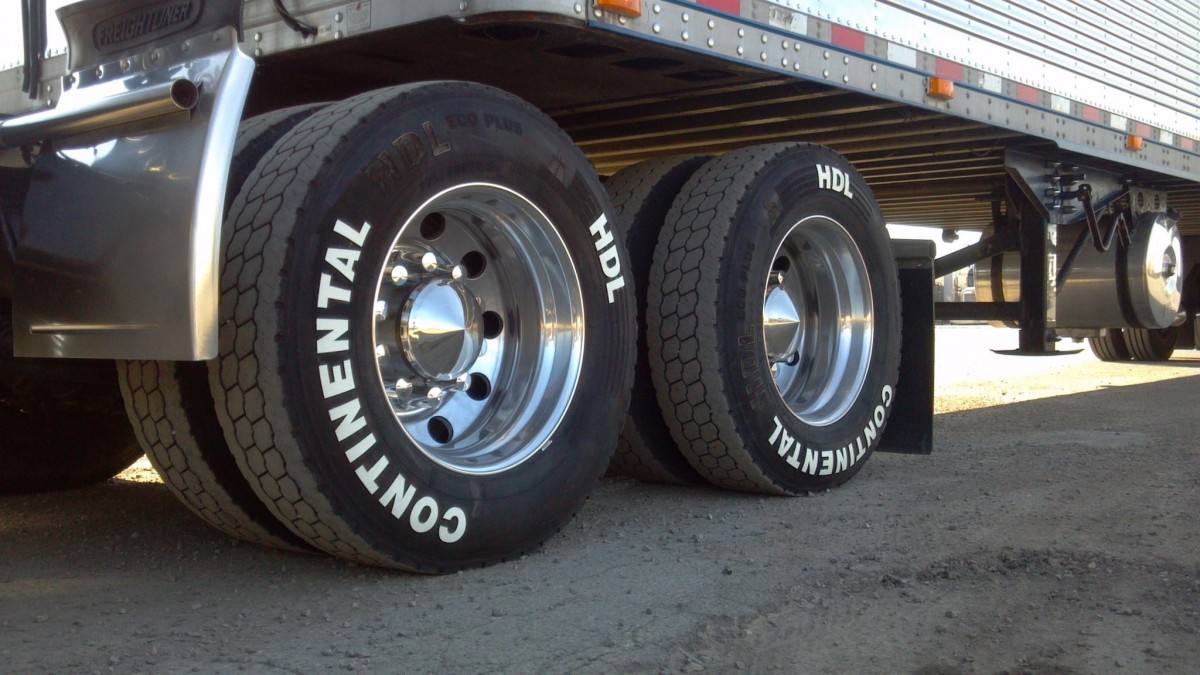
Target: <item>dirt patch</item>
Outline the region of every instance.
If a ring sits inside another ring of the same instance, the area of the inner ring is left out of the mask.
[[[539,552],[509,564],[443,577],[406,575],[237,543],[204,526],[143,472],[93,489],[0,500],[0,670],[15,672],[276,672],[371,671],[451,672],[832,672],[989,673],[1200,672],[1200,546],[1197,542],[1200,354],[1187,351],[1166,367],[1103,364],[1083,355],[1051,360],[1039,369],[987,352],[986,329],[938,330],[943,381],[932,457],[875,456],[851,483],[836,491],[794,500],[606,479],[577,518]],[[1003,373],[1004,390],[980,382]]]

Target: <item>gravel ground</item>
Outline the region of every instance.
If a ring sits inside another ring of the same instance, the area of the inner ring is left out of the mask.
[[[1015,346],[1015,333],[980,327],[939,328],[937,449],[930,458],[878,454],[849,486],[798,500],[604,480],[578,517],[543,549],[517,562],[444,577],[420,577],[240,544],[209,529],[175,502],[144,464],[106,484],[85,490],[0,500],[0,672],[314,672],[332,670],[435,672],[803,672],[1016,673],[1200,672],[1200,449],[1200,351],[1181,352],[1167,365],[1103,364],[1084,354],[1051,358],[999,357],[988,349]]]

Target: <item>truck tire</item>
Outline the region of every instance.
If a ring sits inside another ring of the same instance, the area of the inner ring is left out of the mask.
[[[628,404],[634,348],[634,298],[625,277],[629,260],[613,232],[615,214],[591,166],[554,123],[520,99],[482,85],[445,82],[401,86],[358,95],[317,112],[282,138],[248,178],[228,217],[232,232],[221,281],[220,360],[210,365],[210,383],[226,438],[244,475],[276,516],[317,549],[366,563],[437,574],[521,556],[558,530],[578,509],[610,460]]]
[[[208,367],[205,363],[154,361],[117,362],[121,388],[127,413],[146,456],[168,489],[192,512],[221,531],[242,540],[288,550],[303,551],[312,550],[269,512],[241,473],[223,436],[208,385]],[[327,104],[307,104],[270,112],[243,121],[238,130],[226,194],[226,213],[247,176],[278,139],[296,124]]]
[[[1103,336],[1088,339],[1088,345],[1094,355],[1101,361],[1110,362],[1128,361],[1131,357],[1127,344],[1123,329],[1109,329]]]
[[[619,218],[619,227],[629,253],[639,316],[636,365],[630,408],[611,467],[617,473],[649,482],[691,485],[704,481],[677,448],[659,410],[647,356],[645,322],[647,311],[647,286],[657,240],[673,201],[684,183],[708,160],[709,156],[674,156],[646,161],[622,170],[607,180],[605,185]]]
[[[1127,328],[1123,330],[1126,347],[1133,361],[1144,362],[1159,362],[1169,360],[1173,354],[1178,336],[1178,327],[1172,327],[1161,329],[1151,329]]]
[[[825,147],[798,144],[773,144],[734,151],[710,161],[689,180],[675,201],[655,253],[649,288],[648,336],[651,364],[659,402],[677,444],[700,474],[718,486],[739,490],[790,495],[837,486],[855,475],[877,445],[892,408],[898,372],[901,322],[897,273],[883,219],[867,185],[845,159]]]
[[[217,421],[207,380],[208,365],[203,362],[125,361],[119,363],[120,383],[128,416],[142,449],[167,488],[190,510],[203,520],[228,535],[253,543],[289,550],[303,551],[309,548],[270,513],[238,469]]]

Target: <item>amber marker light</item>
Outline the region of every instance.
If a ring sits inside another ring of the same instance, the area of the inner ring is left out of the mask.
[[[954,98],[954,85],[953,81],[945,78],[933,76],[928,79],[927,88],[927,94],[929,97],[941,100],[949,100]]]
[[[1126,136],[1126,148],[1131,151],[1140,151],[1144,149],[1145,141],[1141,136],[1133,135]]]
[[[622,15],[633,17],[640,17],[642,13],[641,6],[641,0],[596,0],[596,6],[601,9],[606,9]]]

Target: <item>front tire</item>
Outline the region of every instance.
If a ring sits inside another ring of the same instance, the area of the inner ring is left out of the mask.
[[[222,275],[220,359],[209,375],[225,434],[243,472],[277,517],[313,546],[352,560],[425,572],[443,572],[513,558],[537,546],[569,520],[605,469],[626,411],[633,358],[633,300],[624,276],[629,261],[613,233],[615,215],[592,168],[565,135],[535,108],[495,89],[463,82],[399,86],[357,96],[316,113],[285,136],[248,179],[228,218],[233,232]]]

